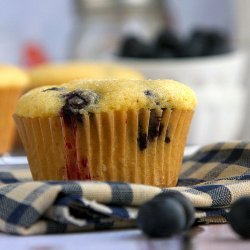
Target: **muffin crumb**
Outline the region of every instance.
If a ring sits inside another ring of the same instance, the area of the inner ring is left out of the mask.
[[[42,90],[42,92],[53,91],[61,91],[65,89],[66,88],[58,87],[53,87],[46,89]]]

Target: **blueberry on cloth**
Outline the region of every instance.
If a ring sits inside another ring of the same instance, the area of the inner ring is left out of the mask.
[[[153,199],[157,200],[158,199],[163,199],[174,198],[178,200],[184,208],[186,217],[186,225],[184,229],[188,229],[194,224],[195,218],[195,211],[194,207],[188,198],[187,198],[179,192],[178,191],[170,190],[169,191],[165,191],[154,197]]]
[[[156,197],[142,205],[138,213],[137,222],[137,226],[147,235],[153,237],[169,237],[176,234],[181,233],[186,227],[186,214],[185,209],[181,202],[176,197],[172,196],[165,197],[167,196],[162,196]]]
[[[244,238],[250,238],[250,196],[247,196],[243,197],[234,202],[228,215],[228,220],[230,224],[234,231]]]

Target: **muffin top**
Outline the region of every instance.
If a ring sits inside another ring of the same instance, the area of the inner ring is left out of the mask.
[[[56,85],[73,80],[78,79],[144,79],[144,76],[140,73],[132,69],[122,65],[116,64],[101,63],[79,62],[72,63],[52,64],[46,64],[35,67],[29,71],[31,79],[32,86]]]
[[[142,108],[151,109],[174,108],[188,110],[193,110],[196,105],[196,96],[192,89],[185,85],[172,80],[75,80],[61,85],[45,86],[34,89],[30,91],[21,97],[17,105],[16,114],[25,117],[52,117],[61,115],[64,112],[77,115],[87,113],[95,113],[122,110],[129,110],[131,109],[138,110]]]
[[[18,68],[13,66],[8,65],[4,65],[0,64],[0,87],[13,86],[21,87],[26,86],[29,82],[29,78],[27,74],[25,72]]]

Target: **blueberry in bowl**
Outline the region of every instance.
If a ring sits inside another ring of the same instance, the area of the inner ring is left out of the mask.
[[[137,58],[152,58],[154,57],[154,53],[153,46],[152,46],[149,44],[148,44],[139,38],[133,36],[129,36],[125,38],[124,39],[118,53],[120,57]]]
[[[156,37],[149,42],[144,41],[142,38],[135,36],[130,35],[123,38],[122,42],[118,51],[118,56],[122,58],[131,58],[152,59],[177,58],[184,58],[208,56],[223,54],[231,52],[233,50],[230,38],[226,33],[220,30],[212,29],[211,30],[205,29],[196,29],[191,32],[188,36],[184,37],[178,36],[176,32],[170,29],[165,29],[158,33]]]

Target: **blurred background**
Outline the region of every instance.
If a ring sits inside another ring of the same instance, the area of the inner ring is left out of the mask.
[[[222,0],[191,0],[187,1],[177,0],[55,0],[1,0],[0,5],[0,63],[11,63],[27,68],[44,63],[60,62],[77,60],[108,61],[123,63],[143,73],[148,78],[172,78],[183,82],[192,87],[197,93],[199,106],[195,115],[188,141],[189,144],[204,144],[210,142],[250,138],[250,119],[248,115],[250,89],[249,76],[248,53],[250,49],[250,30],[247,25],[250,20],[250,1]]]

